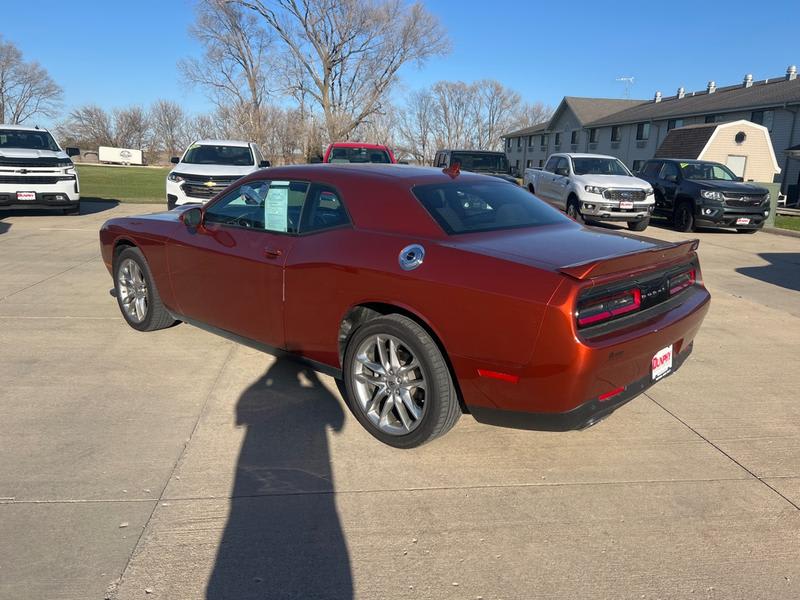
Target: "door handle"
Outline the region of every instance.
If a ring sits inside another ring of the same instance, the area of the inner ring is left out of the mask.
[[[278,258],[283,255],[283,251],[279,249],[266,247],[264,250],[264,256],[269,259],[273,259]]]

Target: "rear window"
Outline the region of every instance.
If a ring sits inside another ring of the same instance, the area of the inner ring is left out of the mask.
[[[378,149],[351,147],[333,147],[327,162],[334,163],[391,163],[389,155],[385,150]]]
[[[447,234],[456,234],[538,226],[567,222],[569,219],[533,196],[522,188],[511,183],[498,181],[494,182],[445,183],[414,186],[412,192]]]

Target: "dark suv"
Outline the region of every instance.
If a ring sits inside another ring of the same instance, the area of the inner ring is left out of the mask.
[[[435,167],[449,168],[455,162],[459,162],[461,170],[491,175],[518,184],[518,174],[515,168],[510,167],[506,155],[502,152],[475,150],[454,150],[447,149],[437,151],[434,160]]]
[[[731,227],[742,233],[753,233],[761,228],[769,215],[770,206],[768,189],[752,184],[745,183],[724,165],[715,162],[677,159],[653,159],[645,162],[637,176],[647,181],[653,186],[655,197],[654,215],[669,218],[676,229],[683,232],[690,232],[696,227]]]

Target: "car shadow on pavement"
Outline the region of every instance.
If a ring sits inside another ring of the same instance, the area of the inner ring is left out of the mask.
[[[354,597],[349,555],[335,504],[333,479],[328,444],[328,430],[338,431],[342,427],[345,416],[339,400],[324,387],[312,370],[288,358],[278,358],[268,371],[243,393],[237,404],[237,424],[247,428],[238,461],[229,516],[206,592],[206,600],[284,598],[311,599],[348,599]]]
[[[10,229],[12,225],[11,223],[7,223],[2,221],[3,216],[1,214],[0,217],[0,234],[3,234],[10,230]]]
[[[102,212],[113,209],[120,204],[117,200],[105,200],[89,198],[81,198],[80,215],[88,215]],[[63,215],[63,210],[59,208],[32,208],[28,209],[10,209],[0,210],[0,219],[5,217],[26,216],[36,216],[41,217],[59,215]],[[0,233],[4,233],[1,229]]]
[[[736,272],[749,277],[794,291],[800,291],[800,253],[760,253],[759,257],[769,262],[768,265],[749,267],[738,267]]]

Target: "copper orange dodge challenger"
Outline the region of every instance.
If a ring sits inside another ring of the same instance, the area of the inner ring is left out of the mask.
[[[681,366],[692,350],[693,340],[708,309],[710,297],[703,284],[694,240],[673,244],[579,225],[515,184],[479,174],[399,165],[332,165],[285,166],[262,170],[237,181],[205,205],[149,215],[110,219],[100,231],[103,260],[113,276],[115,295],[124,318],[135,330],[152,331],[183,321],[274,354],[290,354],[341,380],[346,401],[358,421],[378,440],[399,448],[415,447],[447,432],[465,411],[481,422],[529,429],[566,430],[588,427]]]

